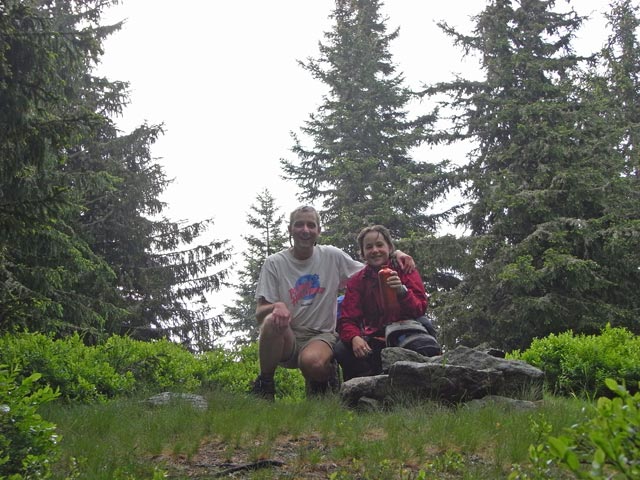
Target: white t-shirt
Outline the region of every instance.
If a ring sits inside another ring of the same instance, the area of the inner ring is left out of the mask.
[[[295,330],[308,329],[324,332],[334,332],[336,325],[337,296],[348,278],[363,268],[363,264],[354,260],[343,251],[333,246],[325,245],[316,245],[310,258],[303,260],[296,259],[292,252],[288,249],[269,256],[262,266],[256,290],[256,299],[264,298],[269,304],[281,301],[285,303],[292,315],[291,327]]]

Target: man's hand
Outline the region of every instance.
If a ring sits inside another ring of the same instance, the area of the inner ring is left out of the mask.
[[[398,264],[404,273],[410,273],[415,270],[416,266],[415,262],[412,257],[403,252],[399,250],[395,250],[395,257]]]
[[[285,303],[281,302],[277,302],[273,305],[273,309],[271,313],[273,324],[279,329],[286,329],[290,325],[291,319],[291,315]]]

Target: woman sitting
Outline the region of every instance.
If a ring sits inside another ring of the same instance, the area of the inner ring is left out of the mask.
[[[382,374],[381,351],[385,346],[399,346],[413,350],[427,356],[440,355],[441,349],[433,335],[433,329],[424,315],[428,304],[428,300],[421,277],[417,270],[407,273],[402,272],[391,260],[394,247],[389,230],[380,224],[362,229],[357,238],[361,256],[366,264],[364,268],[350,278],[347,284],[345,294],[340,306],[340,313],[337,323],[337,329],[340,339],[334,349],[335,358],[342,367],[344,381],[361,376]],[[384,281],[379,278],[380,269],[391,268],[390,276]],[[393,340],[385,334],[386,327],[393,324]],[[385,302],[384,288],[391,290],[391,297]]]

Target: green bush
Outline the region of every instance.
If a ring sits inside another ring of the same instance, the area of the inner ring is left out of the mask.
[[[559,478],[560,472],[568,471],[577,479],[601,480],[614,478],[635,479],[640,478],[640,392],[632,396],[625,387],[610,379],[606,379],[605,384],[615,398],[602,397],[598,399],[595,410],[590,417],[568,429],[565,435],[557,436],[547,435],[544,443],[529,448],[530,470],[517,466],[509,479],[514,480]]]
[[[39,373],[44,381],[53,388],[59,390],[63,399],[85,403],[104,400],[141,391],[156,391],[162,389],[189,391],[199,388],[206,375],[203,364],[183,347],[165,340],[149,343],[116,336],[109,338],[104,345],[85,346],[78,334],[59,340],[38,333],[22,333],[0,337],[0,362],[20,367],[23,376]]]
[[[0,365],[0,478],[6,478],[10,480],[50,478],[51,472],[51,465],[59,456],[59,440],[55,430],[55,425],[42,419],[37,412],[39,406],[56,398],[58,394],[49,387],[37,388],[36,384],[42,375],[35,373],[18,381],[19,374],[17,370],[9,370],[6,365]]]
[[[128,337],[112,336],[103,344],[95,346],[85,346],[78,335],[59,340],[42,334],[22,333],[0,337],[0,363],[19,367],[23,377],[37,373],[42,376],[42,381],[59,391],[62,399],[85,403],[134,394],[168,390],[188,392],[213,387],[236,393],[246,393],[259,371],[257,343],[232,351],[221,349],[194,355],[180,345],[164,340],[149,342],[134,340]],[[277,397],[295,400],[304,398],[304,380],[298,370],[278,369],[276,375]]]
[[[218,387],[230,392],[239,393],[247,392],[259,372],[258,351],[258,344],[254,343],[231,351],[215,351],[202,354],[200,358],[206,367],[207,375],[207,382]],[[275,375],[276,387],[276,396],[282,399],[287,398],[293,400],[298,400],[304,398],[305,381],[298,369],[278,368]]]
[[[13,335],[7,334],[0,338],[0,363],[19,367],[24,377],[38,372],[45,382],[54,389],[59,390],[63,399],[83,402],[100,401],[133,391],[135,380],[130,374],[117,372],[104,357],[98,347],[86,347],[77,334],[57,341],[49,336],[36,333],[22,333]]]
[[[121,375],[130,375],[136,384],[135,389],[139,391],[153,391],[169,389],[184,391],[192,391],[199,388],[206,377],[206,371],[204,366],[197,357],[180,345],[164,340],[149,342],[134,340],[128,337],[113,336],[103,345],[96,347],[102,359],[110,365]]]
[[[542,339],[535,339],[528,350],[512,352],[508,357],[522,360],[543,370],[548,388],[555,394],[564,395],[575,394],[595,398],[611,394],[605,383],[605,379],[610,378],[635,388],[640,380],[640,338],[623,328],[613,328],[607,325],[599,335],[574,335],[571,331],[556,335],[552,334]]]

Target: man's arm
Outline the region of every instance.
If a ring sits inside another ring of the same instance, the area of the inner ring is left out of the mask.
[[[260,297],[257,302],[257,305],[255,315],[258,324],[261,324],[265,317],[272,312],[275,304],[269,302],[264,299],[264,297]]]
[[[414,271],[416,267],[415,261],[412,257],[405,253],[399,250],[395,250],[392,254],[392,259],[396,259],[395,260],[404,273],[410,273]]]
[[[260,325],[269,314],[273,314],[273,318],[275,326],[285,327],[289,325],[291,319],[291,315],[285,303],[281,302],[270,303],[263,297],[259,297],[256,309],[256,319]]]

